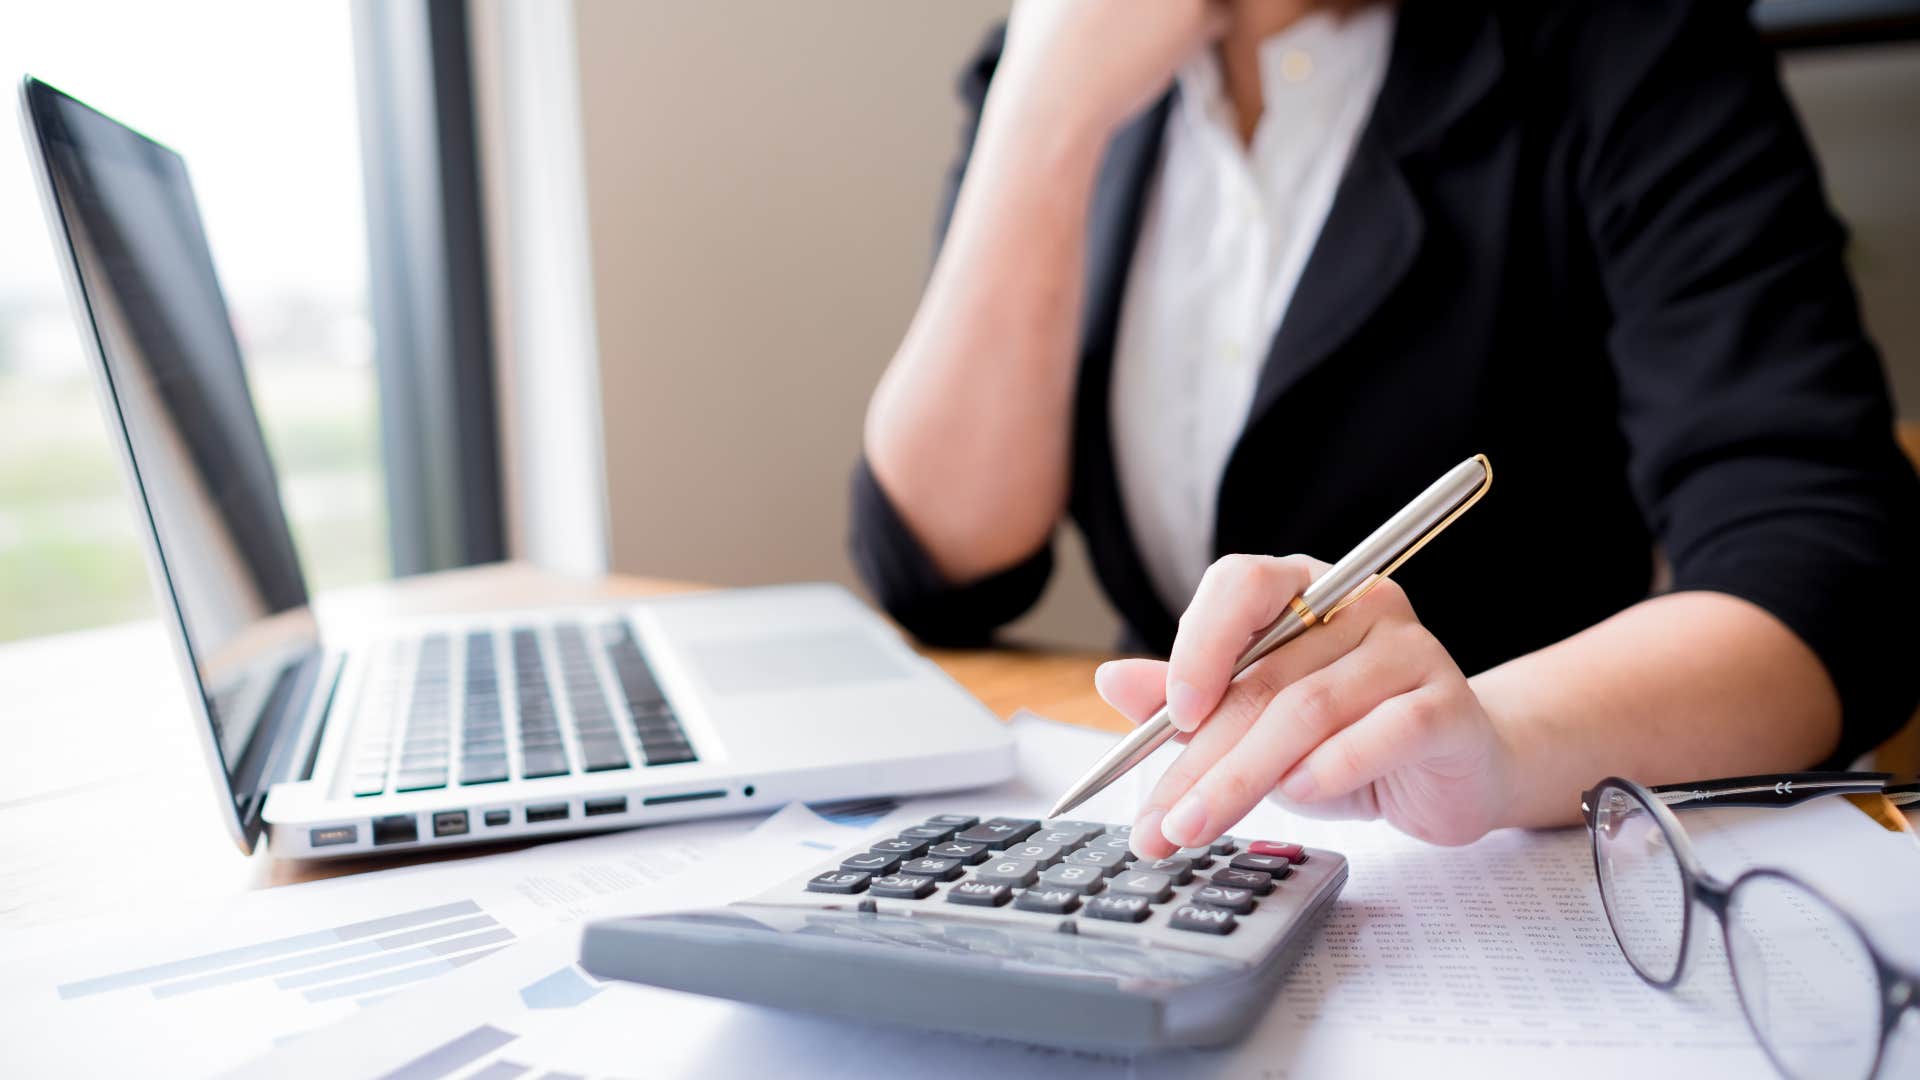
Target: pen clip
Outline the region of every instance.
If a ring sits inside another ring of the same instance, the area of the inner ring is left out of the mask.
[[[1471,495],[1377,573],[1370,576],[1364,584],[1347,597],[1341,600],[1320,617],[1320,623],[1330,623],[1335,615],[1347,607],[1357,602],[1479,501],[1490,489],[1492,481],[1492,470],[1490,461],[1485,454],[1476,454],[1473,458],[1481,464],[1485,474],[1482,483]]]

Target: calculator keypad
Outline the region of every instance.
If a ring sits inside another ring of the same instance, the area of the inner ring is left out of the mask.
[[[805,892],[841,897],[864,894],[885,900],[915,902],[931,913],[951,905],[979,909],[998,909],[1058,918],[1060,929],[1073,930],[1074,916],[1101,923],[1165,927],[1181,940],[1190,934],[1216,938],[1232,934],[1247,917],[1260,917],[1261,905],[1308,855],[1300,845],[1281,841],[1241,841],[1227,836],[1209,845],[1184,848],[1168,859],[1140,860],[1129,847],[1130,827],[1075,820],[1048,821],[949,814],[937,816],[843,856],[837,867],[806,879]],[[872,910],[874,902],[862,900],[861,910]]]

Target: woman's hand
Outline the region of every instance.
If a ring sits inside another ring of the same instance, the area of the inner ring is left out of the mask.
[[[1238,680],[1231,680],[1232,667],[1253,632],[1274,619],[1327,565],[1308,559],[1235,555],[1221,559],[1208,570],[1181,622],[1169,663],[1132,659],[1102,665],[1095,678],[1102,696],[1138,724],[1167,700],[1187,745],[1137,815],[1131,845],[1142,857],[1164,858],[1180,847],[1206,844],[1231,828],[1268,792],[1299,812],[1326,817],[1385,818],[1409,834],[1444,845],[1470,842],[1498,823],[1513,783],[1512,756],[1467,680],[1437,639],[1421,624],[1399,586],[1384,580],[1361,600],[1251,666]]]
[[[990,108],[1073,126],[1103,139],[1164,91],[1181,65],[1223,31],[1226,17],[1220,0],[1019,0],[1011,14],[1005,50],[992,84]]]

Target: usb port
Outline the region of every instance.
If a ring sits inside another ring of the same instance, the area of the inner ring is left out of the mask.
[[[466,834],[469,830],[468,812],[464,810],[436,812],[433,817],[433,832],[436,837],[456,836]]]
[[[357,841],[357,825],[341,825],[329,827],[318,827],[310,830],[310,845],[315,848],[351,844]]]
[[[622,796],[586,799],[583,808],[583,816],[588,817],[624,813],[627,808],[627,798]]]
[[[566,819],[569,815],[569,806],[566,802],[528,806],[525,812],[527,822],[534,823]]]
[[[372,831],[373,842],[376,846],[417,841],[418,837],[417,821],[412,814],[385,816],[374,820]]]

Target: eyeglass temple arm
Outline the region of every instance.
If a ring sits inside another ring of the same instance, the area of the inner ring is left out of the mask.
[[[1891,773],[1828,771],[1756,775],[1658,786],[1647,789],[1665,805],[1675,810],[1712,806],[1767,807],[1787,807],[1827,795],[1879,793],[1886,790]],[[1911,789],[1917,785],[1899,785]]]

